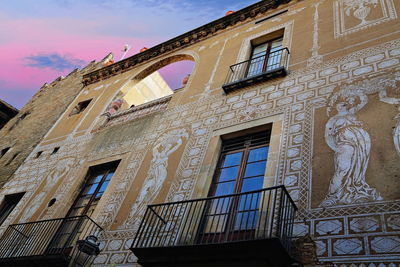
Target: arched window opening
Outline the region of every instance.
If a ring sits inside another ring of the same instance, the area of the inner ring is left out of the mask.
[[[153,100],[173,94],[173,92],[169,86],[159,72],[157,70],[140,81],[134,80],[129,81],[122,89],[121,87],[120,95],[122,95],[122,103],[121,108],[125,109],[152,101]]]
[[[183,88],[187,83],[194,67],[195,63],[194,61],[186,60],[182,61],[180,61],[166,66],[160,69],[159,72],[166,82],[170,87],[173,91]]]
[[[118,111],[127,109],[150,102],[157,99],[171,95],[177,90],[181,89],[187,85],[195,64],[193,56],[188,55],[176,55],[164,59],[152,65],[145,69],[123,86],[108,108],[107,112],[110,116]]]

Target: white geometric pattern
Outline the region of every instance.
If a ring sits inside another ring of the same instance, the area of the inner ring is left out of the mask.
[[[396,215],[392,215],[388,217],[387,222],[387,226],[393,230],[400,230],[400,214],[394,214]]]
[[[371,217],[362,217],[360,218],[355,218],[351,219],[350,224],[350,229],[354,231],[355,232],[368,232],[377,230],[379,227],[379,221],[377,218]]]
[[[383,236],[379,237],[376,237],[371,240],[371,247],[375,252],[380,253],[399,253],[400,251],[400,237],[398,236]]]
[[[358,254],[363,250],[362,241],[356,238],[353,238],[349,239],[344,239],[336,240],[333,244],[333,248],[335,253],[339,255],[356,254]]]
[[[342,225],[341,221],[337,220],[328,220],[326,221],[321,221],[316,224],[316,233],[317,231],[320,235],[333,234],[338,234],[341,230],[342,232]]]

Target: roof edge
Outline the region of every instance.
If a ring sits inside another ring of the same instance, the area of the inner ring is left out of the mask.
[[[294,0],[263,0],[242,9],[231,14],[218,19],[166,41],[155,46],[145,51],[120,61],[87,74],[83,75],[83,83],[85,86],[124,72],[130,70],[135,66],[139,64],[161,55],[178,50],[203,40],[225,29],[229,26],[233,26],[250,18],[255,18],[257,15],[262,14],[283,4],[286,4]]]

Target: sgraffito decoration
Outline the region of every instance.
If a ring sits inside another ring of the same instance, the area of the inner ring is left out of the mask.
[[[134,204],[132,205],[127,224],[133,223],[135,225],[139,222],[138,217],[144,213],[147,204],[150,204],[158,194],[166,179],[168,174],[168,158],[173,153],[182,145],[184,137],[187,140],[189,136],[185,129],[176,129],[162,135],[155,144],[152,150],[152,160],[146,177],[144,183]]]
[[[334,161],[335,171],[330,183],[328,193],[326,197],[319,206],[331,206],[339,204],[347,204],[358,203],[367,201],[382,200],[382,198],[376,190],[367,184],[365,175],[367,170],[370,156],[371,144],[370,136],[363,126],[363,122],[357,119],[356,113],[366,105],[368,101],[368,97],[360,90],[351,90],[351,87],[342,89],[331,97],[328,109],[328,115],[334,105],[337,113],[328,120],[325,129],[325,139],[327,144],[334,152]],[[356,102],[358,98],[359,103]]]
[[[334,3],[334,37],[336,38],[368,28],[397,18],[396,11],[394,5],[393,0],[336,0]]]
[[[373,201],[384,200],[377,190],[369,185],[366,180],[366,173],[369,163],[372,143],[370,135],[366,129],[366,123],[357,118],[357,113],[367,105],[369,100],[368,95],[378,94],[379,101],[393,105],[400,104],[400,98],[394,97],[399,94],[397,84],[400,72],[389,76],[367,79],[344,86],[338,91],[330,96],[328,103],[327,112],[330,117],[325,126],[325,142],[334,152],[334,173],[331,179],[327,195],[320,205],[322,207],[351,204]],[[393,119],[398,121],[393,130],[393,145],[399,155],[399,130],[400,132],[399,119],[400,115],[398,113]],[[394,96],[388,96],[388,90],[394,91]],[[334,107],[337,111],[332,115]]]
[[[43,189],[32,201],[28,203],[30,205],[26,209],[19,222],[27,222],[30,217],[38,210],[42,203],[48,191],[52,189],[56,185],[60,178],[67,174],[74,162],[74,158],[66,158],[58,162],[55,168],[50,171],[46,178],[44,182],[45,184]]]

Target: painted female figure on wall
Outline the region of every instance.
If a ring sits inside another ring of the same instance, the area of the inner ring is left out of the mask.
[[[185,129],[181,129],[179,130],[175,130],[165,135],[161,136],[159,140],[156,145],[152,148],[153,156],[150,168],[148,172],[147,177],[140,193],[136,201],[136,202],[141,203],[144,201],[148,203],[152,201],[158,193],[167,177],[167,173],[168,159],[169,155],[176,151],[182,144],[182,138],[184,137],[188,138],[188,135]]]
[[[345,204],[357,203],[378,200],[382,200],[382,198],[376,190],[367,184],[365,176],[369,161],[371,146],[371,142],[369,134],[363,127],[363,123],[356,118],[355,114],[368,103],[368,97],[361,91],[354,92],[344,91],[340,91],[332,96],[328,110],[328,115],[334,103],[338,114],[331,117],[326,125],[325,132],[325,140],[327,144],[334,152],[334,165],[335,171],[329,186],[329,190],[327,195],[320,205],[324,207]],[[342,100],[338,101],[339,97]]]
[[[396,122],[396,126],[393,129],[393,142],[398,155],[400,156],[400,106],[398,106],[398,109],[399,113],[393,118]],[[381,101],[388,104],[396,105],[400,105],[400,98],[388,97],[387,95],[387,91],[388,90],[384,89],[379,92],[379,97],[380,101]],[[398,88],[397,87],[397,91],[400,91]]]
[[[136,224],[137,227],[140,220],[136,220],[138,216],[144,213],[147,204],[151,203],[156,198],[167,177],[168,172],[167,171],[169,156],[176,151],[183,144],[183,138],[188,138],[188,132],[184,129],[175,129],[161,136],[152,149],[152,161],[143,185],[135,202],[131,208],[131,212],[128,217],[127,224]]]

